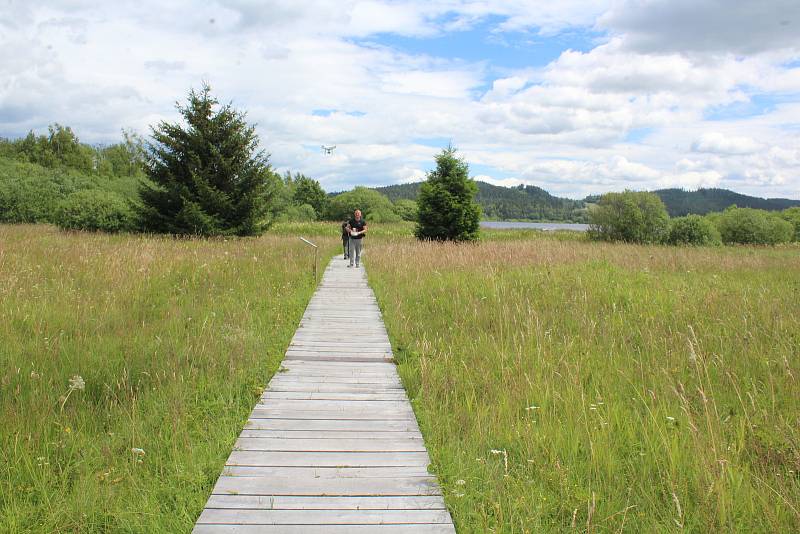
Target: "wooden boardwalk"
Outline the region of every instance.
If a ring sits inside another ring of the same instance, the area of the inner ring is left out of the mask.
[[[426,534],[452,533],[456,532],[434,477],[427,472],[429,458],[410,405],[393,364],[390,343],[374,296],[367,284],[363,269],[349,269],[340,256],[331,261],[286,353],[281,372],[276,373],[250,416],[196,525],[194,533],[326,533],[415,533]]]

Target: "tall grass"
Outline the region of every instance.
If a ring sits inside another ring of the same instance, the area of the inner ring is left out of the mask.
[[[291,235],[229,240],[179,240],[158,237],[69,234],[44,226],[0,226],[0,515],[2,532],[188,532],[192,527],[252,406],[282,357],[314,286],[311,276],[311,258],[305,245]],[[321,239],[324,258],[335,251],[336,239]]]
[[[800,249],[733,248],[693,249],[605,244],[543,236],[524,240],[488,240],[475,245],[430,244],[398,239],[371,248],[367,260],[369,278],[381,305],[399,364],[459,532],[800,532]]]

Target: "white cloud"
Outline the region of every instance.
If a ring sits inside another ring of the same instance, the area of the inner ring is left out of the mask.
[[[729,137],[717,132],[705,133],[698,139],[692,143],[691,147],[692,151],[699,152],[705,152],[719,154],[729,154],[733,155],[742,154],[750,154],[758,152],[764,149],[763,145],[748,137]]]
[[[201,5],[184,0],[166,3],[125,1],[109,3],[67,0],[42,3],[13,2],[0,20],[0,135],[20,135],[56,121],[73,126],[84,141],[118,140],[120,127],[131,127],[143,133],[160,119],[175,120],[174,102],[206,79],[221,99],[249,112],[276,167],[300,171],[320,179],[327,189],[422,179],[438,149],[420,143],[421,139],[450,140],[494,183],[530,183],[576,197],[611,189],[717,185],[764,195],[800,196],[800,148],[796,133],[800,125],[800,102],[777,103],[758,116],[707,121],[708,109],[747,104],[755,93],[790,95],[800,91],[800,68],[787,66],[799,53],[790,44],[799,5],[795,2],[646,1],[628,2],[501,0],[355,0],[298,2],[291,0],[221,0]],[[426,54],[405,53],[380,44],[379,33],[426,38],[475,27],[493,14],[495,37],[515,31],[540,41],[564,31],[604,28],[611,34],[587,51],[567,50],[544,68],[503,69],[499,76],[490,61],[463,61]],[[332,157],[324,157],[318,147],[324,143],[339,146]],[[647,129],[645,141],[628,141],[630,134]],[[315,109],[337,110],[325,116],[311,114]]]
[[[758,53],[776,49],[790,49],[797,50],[800,45],[797,37],[800,32],[800,3],[794,0],[623,0],[615,3],[614,7],[599,18],[598,25],[625,36],[626,44],[633,49],[648,53],[690,52],[695,53],[715,53],[744,55]]]

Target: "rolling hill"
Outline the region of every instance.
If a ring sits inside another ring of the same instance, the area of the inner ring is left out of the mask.
[[[485,182],[476,181],[479,189],[476,199],[487,219],[549,221],[588,222],[587,205],[597,201],[600,195],[593,195],[581,200],[575,200],[553,196],[542,188],[530,185],[511,187],[496,186]],[[675,217],[690,214],[704,214],[721,211],[730,206],[748,207],[772,211],[778,211],[795,206],[800,206],[800,200],[777,198],[766,199],[742,194],[725,189],[714,188],[689,191],[678,189],[665,189],[652,191],[662,199],[670,216]],[[374,188],[394,202],[399,199],[417,199],[421,182],[415,182]]]
[[[532,185],[511,187],[496,186],[485,182],[477,181],[478,189],[476,200],[483,210],[484,217],[488,219],[500,219],[504,220],[521,219],[543,221],[559,221],[584,222],[588,220],[584,201],[556,197],[541,188]],[[392,200],[405,199],[416,200],[422,182],[415,182],[374,188]]]

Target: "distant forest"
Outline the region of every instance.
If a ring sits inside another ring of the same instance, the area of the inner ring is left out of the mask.
[[[599,199],[599,195],[589,196],[582,200],[578,200],[556,197],[536,186],[503,187],[477,181],[479,191],[476,199],[483,209],[484,217],[488,219],[581,222],[588,222],[587,207]],[[746,195],[723,189],[699,189],[695,191],[687,191],[680,189],[664,189],[654,191],[663,201],[670,216],[675,217],[690,214],[704,215],[711,212],[719,212],[732,205],[774,211],[780,211],[793,206],[800,206],[800,200],[776,198],[766,199]],[[416,200],[419,190],[420,182],[374,188],[394,202],[399,199]]]
[[[478,189],[476,200],[483,210],[484,219],[510,220],[519,219],[526,220],[578,222],[583,223],[588,221],[586,202],[556,197],[541,188],[529,185],[525,186],[508,187],[496,186],[485,182],[477,181]],[[416,200],[419,192],[420,182],[416,183],[402,184],[374,188],[394,202],[399,199]]]
[[[771,211],[779,211],[791,207],[800,206],[800,200],[794,200],[779,198],[766,199],[744,195],[725,189],[701,189],[690,192],[680,189],[665,189],[654,191],[666,205],[669,215],[673,217],[694,214],[703,215],[712,212],[719,212],[732,205]]]

